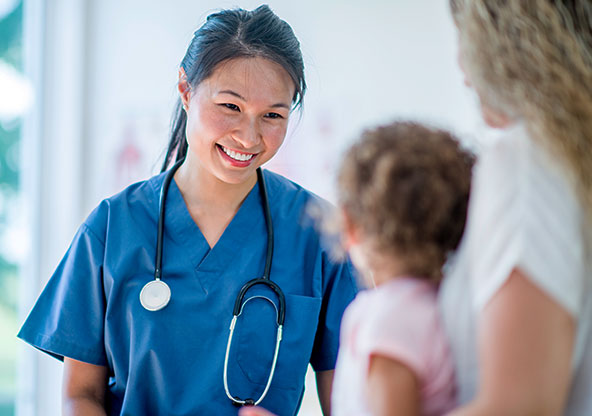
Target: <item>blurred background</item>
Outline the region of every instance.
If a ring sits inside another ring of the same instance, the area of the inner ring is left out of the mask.
[[[251,9],[259,6],[259,1],[193,0],[0,0],[0,415],[59,415],[61,364],[17,340],[15,336],[22,321],[67,248],[79,224],[101,200],[133,182],[147,178],[159,170],[167,140],[170,118],[176,97],[177,69],[194,30],[215,10],[235,6]],[[295,114],[283,149],[267,166],[333,201],[333,176],[342,151],[364,127],[397,119],[414,119],[453,130],[471,146],[477,146],[475,138],[485,134],[473,94],[464,87],[456,61],[456,36],[446,0],[281,0],[268,2],[280,17],[290,23],[300,40],[305,60],[309,89],[301,115]],[[319,415],[313,380],[310,376],[301,415]]]

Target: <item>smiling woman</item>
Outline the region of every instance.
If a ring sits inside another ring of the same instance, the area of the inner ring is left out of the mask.
[[[192,217],[198,224],[210,246],[214,246],[229,222],[234,216],[239,205],[256,182],[255,170],[274,156],[283,142],[287,128],[291,102],[295,89],[289,75],[280,65],[263,58],[236,58],[218,66],[211,76],[192,89],[189,85],[184,70],[180,70],[179,90],[184,109],[187,114],[186,130],[188,149],[185,161],[176,175],[176,180]],[[209,195],[205,201],[203,195]]]
[[[308,363],[316,370],[319,395],[324,412],[328,414],[332,376],[337,354],[341,315],[357,291],[349,263],[333,262],[322,246],[318,232],[305,217],[305,208],[311,203],[326,203],[290,180],[260,167],[274,156],[284,141],[291,110],[301,104],[305,86],[303,64],[299,43],[289,25],[277,17],[266,5],[253,10],[225,10],[209,16],[205,24],[197,30],[179,70],[179,104],[162,174],[136,184],[103,201],[84,222],[18,335],[24,340],[64,362],[64,412],[68,414],[236,414],[235,405],[262,400],[262,405],[280,414],[296,414],[301,402]],[[172,296],[161,308],[146,308],[142,288],[156,281],[165,282]],[[237,313],[236,298],[249,283],[263,275],[269,284],[249,288]],[[236,323],[236,343],[228,342],[228,328]],[[156,249],[158,224],[163,223],[164,231],[158,233],[164,251]],[[174,159],[176,165],[164,174]]]
[[[242,157],[238,160],[251,162],[237,167],[255,166],[265,163],[277,152],[285,137],[291,101],[294,89],[289,76],[281,66],[263,58],[238,58],[220,66],[211,76],[192,90],[182,72],[179,87],[184,107],[188,115],[187,136],[189,147],[195,147],[203,165],[206,155],[199,152],[217,145],[218,150],[231,156],[235,153],[249,157]],[[244,176],[252,176],[254,169],[240,170]],[[234,181],[226,177],[226,181]],[[231,162],[237,160],[232,157]],[[216,169],[212,166],[208,169]]]
[[[176,153],[176,160],[184,159],[187,149],[187,142],[185,138],[185,127],[187,122],[186,105],[183,101],[184,87],[195,87],[211,76],[215,70],[225,67],[238,58],[262,58],[279,66],[283,73],[281,77],[288,75],[290,80],[278,88],[293,88],[293,93],[287,102],[267,103],[279,108],[287,106],[287,110],[300,107],[306,88],[304,73],[304,65],[299,42],[289,25],[276,17],[266,5],[254,10],[247,23],[247,14],[232,13],[219,13],[210,15],[207,21],[195,34],[181,63],[180,78],[182,82],[179,86],[181,96],[176,108],[171,139],[165,159],[163,170],[168,166]],[[230,88],[218,91],[218,93],[224,92],[244,102],[244,97],[237,91]],[[278,85],[271,87],[266,84],[264,89],[271,94],[282,94],[277,91]],[[270,74],[254,72],[263,84]],[[219,102],[232,109],[240,110],[239,106],[231,102]],[[243,76],[250,75],[244,72]],[[254,78],[242,78],[245,80]]]

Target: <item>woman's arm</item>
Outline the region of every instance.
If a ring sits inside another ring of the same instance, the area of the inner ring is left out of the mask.
[[[90,364],[67,358],[64,358],[63,393],[63,415],[80,415],[91,416],[106,415],[105,404],[105,395],[107,384],[107,367]]]
[[[324,416],[329,416],[331,413],[331,396],[334,373],[334,370],[330,370],[326,371],[320,371],[315,373],[316,377],[317,389],[320,404]]]
[[[370,360],[369,372],[367,382],[367,387],[366,396],[373,415],[379,416],[392,415],[418,415],[420,407],[419,404],[419,390],[417,378],[410,368],[397,361],[380,355],[373,355]]]
[[[521,270],[515,269],[502,287],[484,308],[479,323],[479,348],[480,386],[476,398],[467,406],[452,413],[456,416],[465,415],[561,415],[564,407],[570,383],[572,351],[574,346],[575,324],[573,316],[531,282]]]

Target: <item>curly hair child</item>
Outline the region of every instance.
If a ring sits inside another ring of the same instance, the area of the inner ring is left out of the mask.
[[[456,249],[462,236],[467,214],[473,156],[462,148],[450,133],[409,122],[396,122],[363,132],[361,139],[350,148],[343,161],[338,175],[338,198],[344,221],[344,243],[366,283],[376,288],[361,292],[347,309],[342,323],[341,340],[332,399],[333,415],[401,414],[440,415],[455,406],[455,393],[453,367],[438,316],[436,299],[437,289],[447,257]]]

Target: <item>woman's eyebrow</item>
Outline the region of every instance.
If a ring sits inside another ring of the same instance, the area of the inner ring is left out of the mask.
[[[223,90],[218,93],[219,94],[229,94],[234,96],[244,101],[246,101],[246,99],[238,93],[234,91],[230,90]]]
[[[243,101],[247,101],[243,96],[236,92],[231,90],[223,90],[218,92],[218,96],[220,94],[228,94],[238,98]],[[285,103],[277,103],[270,106],[272,108],[285,108],[289,110],[290,109],[290,105]]]
[[[290,110],[290,105],[283,103],[277,103],[270,106],[272,108],[284,108]]]

